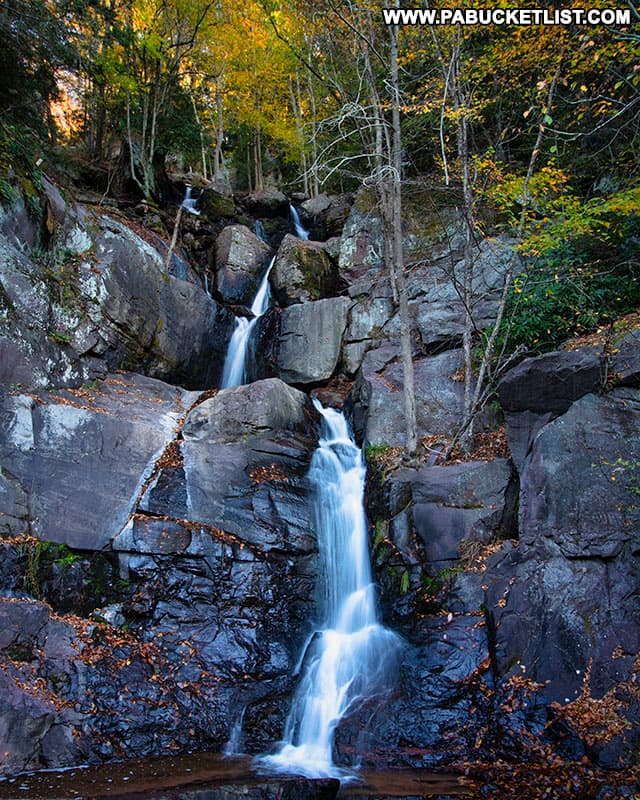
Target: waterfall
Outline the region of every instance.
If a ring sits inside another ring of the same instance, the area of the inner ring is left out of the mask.
[[[290,204],[290,212],[296,236],[301,239],[305,240],[309,240],[309,232],[302,226],[298,212],[292,204]]]
[[[262,764],[283,771],[301,773],[309,777],[334,776],[344,773],[334,765],[332,756],[334,733],[339,721],[362,702],[387,688],[399,645],[398,637],[379,623],[369,557],[367,524],[363,504],[365,469],[362,454],[353,442],[344,415],[332,409],[325,409],[315,402],[323,418],[320,441],[312,460],[309,476],[313,489],[313,510],[320,555],[319,600],[322,626],[309,641],[302,659],[302,678],[293,699],[280,750],[275,755],[263,757]]]
[[[250,309],[253,317],[250,319],[243,317],[236,318],[235,327],[228,348],[223,369],[221,388],[227,388],[242,385],[246,379],[246,370],[245,366],[246,356],[251,334],[258,320],[269,308],[270,298],[269,274],[275,262],[274,256],[261,282],[258,290]]]
[[[263,242],[268,243],[264,226],[263,222],[259,218],[255,222],[254,231],[256,236]]]
[[[197,199],[192,198],[192,187],[187,184],[185,193],[185,197],[182,203],[182,208],[192,214],[196,215],[200,215],[200,211],[196,207]]]

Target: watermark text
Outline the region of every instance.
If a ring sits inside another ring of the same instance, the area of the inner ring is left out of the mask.
[[[631,24],[631,9],[588,9],[474,8],[435,9],[415,8],[386,8],[382,10],[384,23],[388,25],[498,25],[543,26],[572,25],[590,26],[607,25],[623,26]]]

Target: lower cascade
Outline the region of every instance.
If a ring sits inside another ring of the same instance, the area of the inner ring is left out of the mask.
[[[308,641],[300,661],[302,677],[294,696],[279,753],[260,759],[265,766],[310,777],[343,776],[344,772],[333,764],[334,732],[340,721],[360,704],[388,688],[393,674],[400,638],[379,622],[369,557],[367,526],[363,503],[365,471],[362,453],[353,442],[343,414],[314,402],[323,418],[319,445],[313,457],[309,477],[313,491],[314,516],[320,555],[319,586],[319,614],[321,626]]]
[[[236,318],[235,327],[228,348],[223,370],[220,388],[228,388],[243,385],[246,381],[246,357],[251,334],[259,318],[267,311],[270,301],[270,294],[269,275],[275,262],[275,256],[263,277],[251,307],[252,318],[240,317]]]

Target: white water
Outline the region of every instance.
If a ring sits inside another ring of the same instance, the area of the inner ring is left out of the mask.
[[[246,356],[252,331],[258,320],[269,308],[270,296],[269,274],[275,262],[274,256],[261,282],[257,293],[250,309],[253,316],[251,319],[240,317],[236,318],[235,327],[227,350],[221,383],[221,388],[227,388],[241,385],[246,382]]]
[[[361,451],[353,444],[344,415],[332,409],[325,409],[315,403],[323,417],[320,442],[312,461],[309,477],[314,490],[313,507],[320,554],[320,610],[323,625],[310,641],[301,659],[303,675],[292,704],[280,751],[261,760],[265,765],[283,771],[301,773],[309,777],[340,776],[345,773],[333,764],[333,744],[335,729],[342,718],[364,701],[388,687],[399,643],[398,637],[379,623],[369,560],[367,525],[363,505],[365,469]]]
[[[267,243],[267,239],[265,230],[263,222],[258,218],[255,222],[254,231],[256,236],[263,242]]]
[[[182,203],[182,208],[192,214],[196,215],[200,215],[200,211],[196,207],[197,199],[192,198],[192,187],[188,185],[186,187],[185,197]]]
[[[295,231],[298,238],[305,240],[309,240],[309,232],[302,226],[298,212],[292,204],[290,204],[290,212]]]

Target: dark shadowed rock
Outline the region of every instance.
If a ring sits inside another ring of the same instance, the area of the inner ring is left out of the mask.
[[[519,472],[523,469],[526,459],[529,454],[532,444],[540,430],[556,416],[552,412],[538,413],[530,411],[510,412],[506,411],[504,414],[507,440],[513,461]]]
[[[613,380],[617,384],[637,387],[640,383],[640,329],[630,332],[615,343],[610,361],[610,370]]]
[[[289,215],[289,202],[286,196],[278,190],[272,189],[259,190],[248,195],[243,199],[243,203],[249,212],[256,218],[266,218],[283,217],[287,218]]]
[[[329,238],[340,236],[349,213],[353,200],[353,195],[346,194],[340,195],[331,195],[321,194],[302,203],[300,210],[302,220],[311,231],[311,238],[323,241]]]
[[[527,358],[507,373],[498,386],[498,397],[503,408],[510,412],[529,411],[540,414],[551,413],[556,415],[564,413],[574,401],[585,395],[598,389],[602,385],[603,373],[600,355],[592,350],[577,350],[575,351],[558,351],[531,358]]]
[[[634,489],[637,485],[637,465],[640,461],[640,445],[637,434],[640,429],[640,395],[633,389],[619,389],[606,396],[587,395],[573,404],[566,413],[544,427],[536,438],[521,477],[520,516],[520,535],[523,542],[530,545],[551,541],[565,556],[576,558],[613,558],[630,542],[639,536],[640,520]]]
[[[510,490],[513,479],[511,463],[504,458],[490,462],[472,462],[442,467],[424,467],[418,470],[401,470],[394,473],[391,479],[393,483],[407,483],[411,485],[413,526],[423,542],[428,563],[460,559],[460,541],[468,540],[488,543],[495,535],[504,538],[514,531],[516,493]]]
[[[250,306],[255,295],[271,254],[271,249],[244,225],[235,224],[225,227],[218,237],[216,244],[216,289],[223,301],[232,304],[241,304]]]
[[[197,194],[198,200],[198,208],[206,219],[213,221],[220,219],[231,219],[235,214],[235,207],[233,199],[220,192],[210,188],[206,188]]]
[[[349,298],[336,297],[291,306],[282,313],[278,360],[279,376],[288,383],[297,384],[306,384],[318,382],[330,378],[338,365],[343,335],[347,321],[347,315],[350,304]]]
[[[640,647],[639,627],[640,617],[637,605],[633,600],[640,587],[637,571],[628,551],[611,561],[592,559],[566,559],[557,548],[548,545],[545,550],[507,544],[500,553],[489,560],[483,582],[488,588],[486,604],[495,634],[497,668],[505,679],[519,675],[539,683],[539,702],[566,705],[583,694],[598,699],[610,691],[623,702],[618,711],[630,721],[629,728],[617,737],[620,753],[626,760],[638,739],[637,721],[639,709],[633,704],[634,660]]]
[[[326,253],[322,244],[318,242],[302,240],[287,233],[280,246],[270,278],[275,295],[280,305],[285,306],[311,300],[316,300],[333,295],[337,292],[338,278],[337,269]]]

